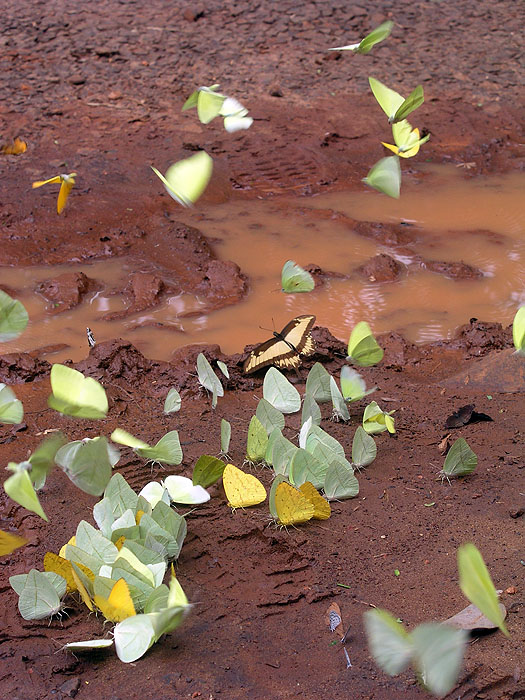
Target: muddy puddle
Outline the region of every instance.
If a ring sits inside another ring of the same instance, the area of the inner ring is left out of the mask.
[[[308,198],[238,201],[176,212],[178,219],[199,229],[210,240],[220,258],[236,262],[249,279],[249,292],[242,302],[208,314],[199,314],[206,301],[190,294],[167,295],[160,305],[118,320],[104,320],[105,315],[125,309],[126,301],[122,294],[131,269],[137,269],[137,261],[119,257],[90,264],[1,269],[0,282],[18,291],[31,319],[28,329],[18,340],[5,344],[4,352],[28,350],[67,342],[67,346],[51,354],[52,360],[81,359],[87,352],[86,327],[90,327],[99,341],[121,336],[131,341],[147,356],[168,360],[175,348],[188,343],[219,343],[225,353],[241,352],[245,344],[263,340],[273,328],[281,328],[294,314],[315,313],[318,322],[344,341],[355,322],[367,318],[376,333],[397,330],[413,341],[420,342],[450,337],[455,328],[474,316],[509,324],[519,304],[525,302],[525,212],[522,200],[525,179],[520,174],[469,179],[461,168],[423,164],[416,173],[405,167],[402,198],[397,201],[367,190],[336,192]],[[99,289],[88,293],[81,304],[70,310],[59,312],[35,290],[41,282],[67,272],[80,272],[97,281]],[[280,271],[285,260],[317,265],[316,290],[309,294],[284,295],[280,290]],[[382,282],[366,263],[381,254],[390,256],[391,277]]]

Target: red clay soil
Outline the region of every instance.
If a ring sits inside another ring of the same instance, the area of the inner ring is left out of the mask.
[[[221,261],[201,232],[177,221],[177,209],[148,168],[151,163],[162,169],[200,147],[214,157],[215,171],[203,203],[356,187],[380,154],[385,122],[366,85],[371,74],[406,94],[421,81],[427,98],[417,118],[432,134],[424,156],[438,163],[469,164],[464,176],[520,170],[522,92],[519,69],[524,9],[516,0],[437,2],[253,2],[166,3],[159,0],[68,3],[5,0],[0,18],[0,132],[4,140],[20,135],[28,141],[28,153],[0,158],[1,266],[84,262],[124,254],[137,259],[127,289],[131,306],[144,309],[166,290],[200,291],[213,309],[240,299],[249,280],[228,261]],[[524,363],[512,353],[511,330],[469,319],[452,341],[416,348],[394,333],[379,339],[387,352],[380,366],[362,371],[368,383],[378,385],[377,402],[395,411],[397,436],[378,436],[378,459],[359,476],[360,496],[334,505],[330,520],[286,531],[271,525],[266,506],[230,512],[221,486],[211,488],[212,500],[188,514],[188,533],[176,572],[194,607],[184,625],[157,644],[137,664],[123,665],[111,651],[77,658],[60,650],[65,642],[101,636],[103,623],[75,603],[62,622],[24,622],[7,577],[41,567],[45,551],[58,551],[97,500],[75,489],[58,469],[53,472],[41,497],[50,525],[13,504],[2,492],[0,528],[20,532],[31,543],[2,560],[0,699],[23,700],[76,697],[110,700],[197,698],[213,699],[358,698],[424,698],[411,672],[392,679],[377,669],[368,652],[361,615],[372,605],[388,608],[410,628],[425,620],[444,620],[467,605],[457,583],[456,548],[472,540],[481,550],[508,611],[509,640],[497,631],[472,638],[453,698],[525,698],[524,563]],[[217,345],[204,348],[209,359],[225,359],[232,375],[214,412],[193,375],[198,347],[181,348],[169,364],[144,357],[123,339],[97,345],[77,368],[103,382],[111,402],[107,420],[97,422],[69,420],[47,408],[49,364],[40,354],[0,356],[0,380],[13,385],[26,410],[23,425],[0,427],[0,463],[23,460],[49,429],[61,428],[70,440],[110,433],[118,425],[152,443],[170,429],[179,429],[185,458],[177,473],[189,474],[201,453],[218,453],[221,417],[232,423],[231,462],[242,465],[248,424],[262,391],[262,376],[242,376],[242,354],[225,358]],[[206,127],[179,109],[195,86],[216,83],[245,102],[256,121],[250,131],[230,136],[217,121]],[[435,478],[443,463],[440,442],[464,436],[479,457],[475,474],[449,484]],[[392,37],[366,57],[327,53],[326,48],[355,40],[388,17],[397,22]],[[74,195],[62,217],[55,214],[55,191],[29,189],[31,181],[71,171],[80,173]],[[316,328],[317,353],[301,366],[299,390],[314,360],[337,372],[346,348],[324,329]],[[347,649],[353,666],[347,670],[341,647],[334,645],[323,615],[335,600],[350,631]],[[349,449],[365,403],[352,404],[350,425],[332,423],[325,404],[322,426]],[[126,449],[117,468],[136,490],[151,479],[150,468]],[[445,430],[446,417],[468,403],[494,419]],[[169,417],[161,412],[165,394],[173,385],[183,393],[182,411]],[[62,279],[65,298],[77,304],[90,281]],[[286,435],[294,439],[301,418],[290,415]],[[261,468],[256,474],[269,486],[270,472]],[[420,177],[410,163],[405,166],[408,177]],[[51,301],[61,285],[46,287]]]

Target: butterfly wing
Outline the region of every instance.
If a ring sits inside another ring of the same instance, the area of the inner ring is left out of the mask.
[[[27,143],[18,137],[16,137],[12,143],[6,143],[0,147],[0,153],[4,155],[19,155],[23,153],[27,150]]]
[[[424,101],[424,92],[422,86],[418,85],[406,99],[396,108],[395,113],[389,120],[393,122],[398,122],[406,118],[409,114],[420,106]]]
[[[393,121],[396,116],[399,109],[405,102],[404,98],[397,92],[389,88],[378,80],[372,77],[369,77],[369,81],[370,87],[377,101],[389,119]]]
[[[46,184],[56,184],[61,182],[61,177],[59,174],[58,176],[42,181],[36,181],[32,183],[32,188],[37,188]]]
[[[70,193],[75,183],[75,173],[68,175],[60,175],[61,186],[59,192],[57,203],[57,213],[60,214],[63,210],[65,206]]]
[[[315,344],[310,334],[311,329],[315,322],[315,315],[302,315],[291,320],[275,338],[269,339],[252,350],[243,367],[244,373],[248,374],[270,364],[287,369],[297,367],[301,361],[299,355],[311,355],[315,350]]]
[[[166,173],[166,178],[157,169],[152,166],[152,169],[155,173],[162,181],[168,193],[172,197],[183,206],[190,207],[200,197],[207,185],[211,176],[213,166],[213,162],[209,155],[204,151],[200,151],[189,158],[179,161],[171,166]]]

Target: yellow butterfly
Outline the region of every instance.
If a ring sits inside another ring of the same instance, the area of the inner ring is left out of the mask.
[[[329,503],[325,498],[324,499],[311,482],[304,482],[299,488],[300,492],[310,501],[314,507],[313,519],[325,520],[329,518],[331,514],[331,508]]]
[[[246,507],[259,504],[266,499],[266,491],[264,486],[255,476],[246,473],[236,467],[232,464],[227,464],[223,472],[223,485],[228,501],[228,505],[233,508]]]
[[[63,210],[66,204],[69,195],[75,183],[75,179],[78,174],[74,172],[69,174],[61,174],[47,180],[41,181],[36,181],[32,183],[32,188],[36,188],[46,184],[56,184],[61,183],[57,203],[57,213],[60,214]]]
[[[277,487],[275,494],[275,507],[277,514],[279,523],[285,526],[298,524],[308,521],[314,517],[315,506],[303,493],[286,482],[282,482]]]
[[[403,158],[409,158],[414,156],[419,152],[420,146],[428,141],[431,135],[427,134],[421,139],[419,135],[420,133],[418,128],[413,129],[408,121],[405,119],[392,125],[392,131],[395,145],[382,142],[382,145],[392,151],[397,155]]]
[[[124,578],[120,578],[114,585],[107,599],[100,595],[95,595],[94,598],[95,605],[100,609],[106,619],[115,622],[120,622],[129,617],[136,615],[136,611],[130,594],[128,586]]]

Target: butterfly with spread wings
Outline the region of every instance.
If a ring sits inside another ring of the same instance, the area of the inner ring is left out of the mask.
[[[250,353],[243,366],[244,373],[248,374],[268,365],[273,365],[284,369],[297,368],[300,363],[300,355],[312,355],[315,350],[315,344],[311,334],[311,330],[315,322],[315,315],[302,315],[294,318],[279,332],[274,331],[272,338],[255,347]]]

